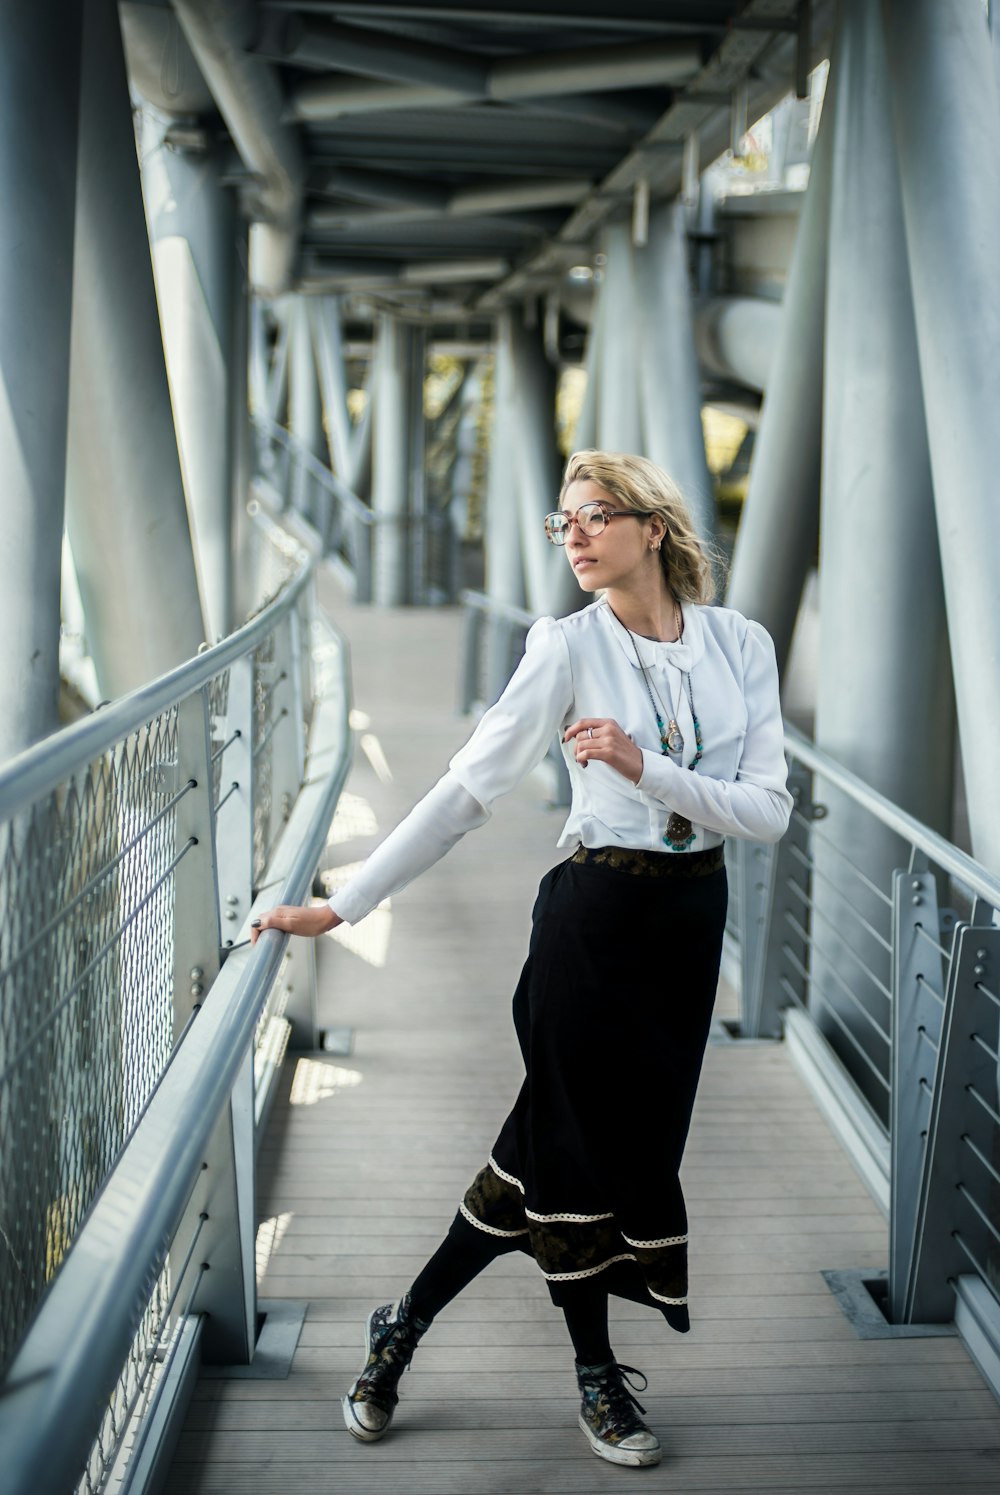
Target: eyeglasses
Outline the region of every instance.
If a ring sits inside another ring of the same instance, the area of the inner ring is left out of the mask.
[[[565,545],[573,524],[577,524],[583,534],[589,537],[599,536],[614,517],[651,517],[648,511],[629,510],[615,511],[596,501],[582,504],[574,515],[558,512],[548,514],[544,519],[545,532],[549,540],[556,545]]]

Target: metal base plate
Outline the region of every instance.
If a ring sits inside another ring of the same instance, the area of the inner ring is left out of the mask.
[[[259,1329],[252,1363],[245,1365],[201,1365],[200,1376],[206,1379],[284,1379],[288,1376],[308,1306],[307,1300],[285,1300],[259,1299],[258,1304]]]
[[[892,1324],[885,1317],[882,1305],[888,1301],[888,1272],[871,1273],[854,1270],[823,1270],[822,1275],[859,1339],[917,1338],[954,1336],[957,1332],[954,1324]]]

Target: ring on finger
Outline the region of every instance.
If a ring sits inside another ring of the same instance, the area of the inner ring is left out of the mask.
[[[592,739],[594,735],[594,730],[592,726],[588,728],[589,736]]]

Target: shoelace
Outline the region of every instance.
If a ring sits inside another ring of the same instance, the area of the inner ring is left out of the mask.
[[[633,1393],[632,1384],[628,1379],[629,1376],[641,1377],[643,1385],[633,1388],[645,1392],[648,1386],[648,1379],[642,1371],[616,1361],[618,1376],[614,1376],[613,1372],[607,1375],[607,1383],[603,1388],[609,1399],[625,1399],[644,1415],[646,1410]]]
[[[606,1402],[611,1423],[618,1423],[623,1419],[627,1425],[635,1420],[634,1407],[643,1413],[646,1409],[638,1398],[632,1394],[632,1383],[628,1379],[629,1375],[638,1375],[644,1383],[634,1389],[643,1392],[649,1384],[645,1372],[636,1370],[634,1365],[623,1365],[616,1359],[604,1371],[584,1377],[584,1384],[589,1383]]]

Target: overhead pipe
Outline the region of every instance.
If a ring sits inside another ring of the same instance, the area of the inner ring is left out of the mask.
[[[734,380],[750,389],[761,392],[767,388],[782,323],[782,304],[756,297],[713,297],[696,309],[694,322],[696,346],[701,367],[713,376]]]
[[[297,251],[305,171],[298,135],[284,119],[284,101],[275,72],[266,61],[248,51],[256,26],[256,8],[242,0],[172,0],[181,27],[246,169],[255,181],[249,206],[255,219],[250,236],[250,286],[255,294],[275,296],[290,288]]]

